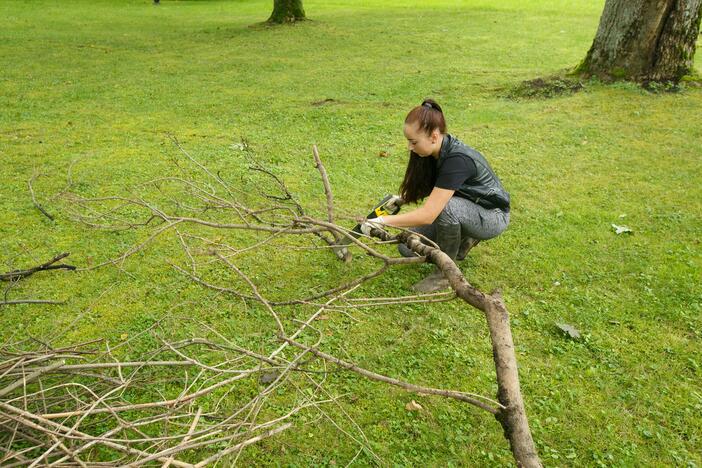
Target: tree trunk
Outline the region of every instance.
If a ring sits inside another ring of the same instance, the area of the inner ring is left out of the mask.
[[[305,14],[302,3],[302,0],[274,0],[274,8],[270,17],[266,22],[276,24],[290,23],[305,20]]]
[[[702,11],[702,0],[606,0],[604,9],[594,41],[586,57],[577,70],[588,76],[594,75],[607,80],[622,79],[644,82],[677,82],[691,71]]]

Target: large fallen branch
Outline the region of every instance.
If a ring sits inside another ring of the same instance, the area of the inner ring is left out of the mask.
[[[540,466],[540,462],[529,427],[519,384],[518,369],[507,309],[500,293],[496,291],[489,295],[483,293],[469,283],[453,260],[439,249],[422,243],[418,237],[404,231],[395,238],[404,243],[417,254],[425,256],[441,270],[448,279],[456,295],[472,306],[483,312],[489,328],[498,387],[498,399],[501,405],[494,415],[503,427],[505,437],[509,440],[517,465],[527,467]],[[387,240],[394,238],[382,230],[374,229],[371,234]]]
[[[220,173],[209,169],[194,158],[173,139],[194,170],[187,170],[179,164],[181,177],[167,176],[149,181],[131,191],[157,189],[158,195],[125,197],[119,196],[88,198],[66,191],[60,196],[67,201],[66,211],[71,218],[88,226],[104,229],[149,229],[146,239],[135,244],[119,256],[83,270],[113,265],[120,267],[131,256],[147,248],[156,240],[170,236],[184,253],[188,267],[171,264],[175,269],[194,282],[247,303],[254,302],[262,305],[281,344],[264,359],[252,350],[241,355],[275,368],[267,377],[274,382],[301,369],[302,358],[317,358],[368,378],[412,391],[453,398],[472,404],[494,415],[500,423],[518,465],[528,467],[541,466],[530,432],[519,385],[516,359],[506,306],[499,293],[485,294],[470,284],[453,261],[430,241],[408,231],[393,234],[375,229],[370,237],[353,237],[348,229],[336,223],[329,181],[319,155],[315,150],[315,162],[322,178],[326,196],[325,220],[307,213],[277,176],[258,165],[256,172],[265,176],[283,193],[279,197],[263,191],[258,184],[250,189],[228,183]],[[421,386],[382,375],[322,351],[323,336],[312,325],[323,311],[340,313],[366,305],[424,303],[459,298],[482,312],[490,332],[498,388],[497,401],[471,393]],[[341,258],[348,260],[351,256],[339,255],[343,246],[329,242],[343,242],[382,263],[381,267],[315,292],[296,297],[270,297],[265,284],[248,274],[242,259],[266,248],[292,249],[301,245],[281,247],[282,239],[322,239]],[[124,434],[119,441],[110,439],[113,448],[136,460],[150,460],[158,456],[177,466],[173,453],[200,446],[199,432],[186,424],[172,446],[159,448],[149,454],[127,450],[134,439],[124,435],[128,428],[145,422],[141,419],[127,423],[118,415],[134,410],[153,409],[161,411],[196,400],[201,395],[185,388],[180,396],[146,403],[115,401],[108,404],[95,395],[90,405],[63,397],[79,405],[70,411],[44,411],[34,423],[48,430],[53,427],[46,422],[58,418],[90,418],[100,415],[113,418],[118,426],[113,430]],[[349,296],[360,286],[397,265],[407,265],[425,261],[434,263],[449,279],[454,294],[441,298],[431,295],[379,299]],[[50,431],[65,447],[60,459],[67,460],[83,452],[65,441],[76,438],[66,429]],[[413,258],[398,258],[382,252],[387,243],[403,243],[420,256]],[[259,371],[250,368],[235,376],[221,372],[221,381],[202,388],[207,389],[249,378]],[[220,369],[218,364],[201,365],[198,358],[181,361],[194,364],[202,373]],[[33,419],[26,415],[16,415],[11,418],[17,425]],[[279,310],[284,307],[308,317],[301,320]],[[302,334],[317,334],[314,344],[305,344]],[[34,434],[24,439],[36,444],[47,438]],[[248,244],[240,245],[236,232],[247,233]],[[292,347],[298,352],[279,363],[284,352]],[[204,419],[191,411],[185,414],[190,421]],[[178,348],[171,344],[164,348],[179,357]],[[13,449],[13,457],[20,459],[29,455]],[[271,392],[267,388],[256,400],[268,398]],[[256,403],[244,405],[257,415]],[[52,439],[47,442],[56,450],[62,448]],[[88,443],[98,443],[97,439],[81,436]],[[319,382],[313,382],[316,391],[323,391]],[[250,234],[266,236],[250,241]],[[253,442],[257,435],[242,437]]]

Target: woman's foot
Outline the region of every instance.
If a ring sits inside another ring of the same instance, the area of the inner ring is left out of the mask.
[[[467,237],[462,240],[462,241],[457,254],[456,259],[457,261],[461,261],[465,259],[469,251],[478,244],[481,240]]]
[[[426,294],[450,288],[450,285],[448,280],[439,269],[435,268],[433,272],[423,279],[412,286],[413,290],[419,293]]]

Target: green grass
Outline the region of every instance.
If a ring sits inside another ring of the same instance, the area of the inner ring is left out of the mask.
[[[0,3],[0,220],[0,271],[27,266],[66,250],[74,264],[97,263],[122,252],[145,232],[114,233],[87,229],[67,220],[48,198],[63,188],[71,161],[77,190],[84,194],[126,194],[128,187],[171,170],[169,159],[178,154],[165,133],[174,133],[191,153],[233,180],[249,174],[238,152],[229,147],[245,137],[260,160],[286,180],[305,206],[322,215],[323,196],[309,148],[317,143],[330,175],[339,214],[358,216],[399,185],[407,155],[400,126],[407,111],[429,95],[443,105],[451,133],[484,152],[513,196],[512,226],[503,236],[481,245],[461,267],[470,281],[487,291],[501,287],[511,313],[523,391],[535,440],[546,464],[569,466],[697,466],[701,464],[702,360],[699,355],[702,333],[702,173],[702,90],[691,86],[676,94],[651,94],[633,86],[586,83],[583,93],[546,100],[510,100],[503,97],[516,83],[573,67],[584,57],[595,33],[603,2],[378,1],[338,2],[304,1],[310,21],[287,28],[250,28],[270,15],[270,1],[164,1],[156,8],[149,1],[29,2],[8,0]],[[81,313],[85,316],[64,339],[79,340],[102,337],[116,342],[166,314],[172,304],[192,300],[190,314],[243,335],[265,321],[261,312],[191,284],[163,262],[165,258],[180,261],[174,239],[164,239],[124,264],[131,277],[111,268],[75,274],[37,274],[11,291],[10,298],[32,297],[68,299],[65,306],[17,306],[0,308],[1,336],[51,336]],[[421,384],[494,394],[490,348],[485,324],[477,312],[455,303],[358,311],[359,324],[338,316],[322,325],[330,334],[324,349],[345,352],[361,365]],[[330,375],[328,387],[332,394],[350,393],[341,405],[363,430],[373,451],[389,465],[504,465],[512,460],[496,422],[474,408],[454,402],[408,394],[344,373]],[[295,428],[244,452],[243,462],[297,466],[346,464],[359,448],[326,421],[307,426],[299,419]],[[274,276],[262,255],[246,259],[271,296],[282,297],[336,281],[373,265],[361,257],[348,269],[326,255],[274,257]],[[403,293],[428,270],[425,266],[396,269],[364,287],[363,294]],[[41,202],[58,217],[54,224],[35,211],[26,184],[35,171],[44,175],[34,183]],[[553,324],[562,321],[575,325],[585,336],[580,343],[564,339]],[[328,409],[356,438],[361,433],[335,408]],[[428,410],[418,415],[403,408],[413,398]],[[633,235],[614,235],[611,223],[631,226]],[[373,460],[364,453],[356,461],[366,465]],[[333,98],[321,107],[311,103]]]

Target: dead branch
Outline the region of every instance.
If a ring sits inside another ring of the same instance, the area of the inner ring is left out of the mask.
[[[189,441],[193,434],[197,425],[202,414],[202,408],[199,406],[197,412],[189,429],[186,435],[178,446],[176,446],[176,451],[179,449]],[[174,460],[174,454],[169,457],[169,459],[163,464],[162,468],[167,468]]]
[[[119,256],[95,266],[120,265],[136,252],[143,250],[157,237],[172,232],[190,267],[190,272],[171,262],[172,267],[194,282],[214,291],[262,304],[282,344],[270,353],[262,349],[239,352],[231,342],[183,351],[183,341],[160,340],[159,352],[171,353],[161,361],[171,361],[173,354],[193,366],[162,366],[164,370],[197,369],[196,374],[185,379],[178,397],[164,395],[147,402],[126,401],[121,393],[108,401],[86,391],[74,393],[76,386],[56,384],[38,393],[50,409],[36,414],[40,419],[14,414],[11,419],[20,425],[19,417],[33,421],[59,438],[74,438],[76,434],[46,423],[61,418],[91,419],[99,415],[117,423],[106,440],[124,448],[110,447],[137,465],[154,459],[177,465],[173,455],[222,440],[233,445],[231,451],[210,454],[199,462],[216,461],[239,450],[259,436],[245,431],[263,427],[258,422],[262,407],[273,395],[272,391],[289,381],[296,390],[300,382],[292,382],[293,370],[302,370],[303,377],[311,380],[310,369],[302,369],[303,358],[315,357],[372,379],[410,391],[446,397],[472,404],[493,414],[500,423],[518,466],[537,467],[540,463],[529,428],[519,387],[517,365],[506,306],[497,292],[488,296],[470,284],[455,263],[432,242],[408,230],[394,234],[374,228],[370,236],[352,236],[348,228],[336,224],[331,185],[316,148],[312,152],[325,189],[327,213],[324,221],[309,216],[277,176],[259,166],[256,170],[265,175],[285,194],[274,198],[257,186],[253,191],[262,196],[262,200],[254,200],[254,195],[231,185],[193,157],[172,137],[174,143],[196,170],[192,175],[180,167],[184,178],[170,178],[189,196],[187,204],[171,194],[160,192],[176,209],[165,208],[145,197],[105,197],[88,199],[73,195],[72,219],[95,226],[151,230],[145,239]],[[490,332],[498,389],[497,401],[469,393],[418,386],[368,370],[318,350],[324,334],[312,325],[322,312],[410,303],[431,303],[457,298],[483,312]],[[242,271],[244,256],[232,259],[240,254],[266,248],[280,248],[276,241],[292,236],[300,238],[320,237],[337,253],[342,249],[357,249],[382,264],[373,271],[365,271],[324,291],[301,298],[273,298]],[[432,262],[448,277],[453,293],[438,295],[370,298],[349,296],[350,292],[395,266]],[[207,426],[207,417],[196,417],[190,409],[205,397],[220,389],[223,394],[214,405],[213,412],[239,382],[256,376],[262,383],[264,374],[266,387],[218,424]],[[152,438],[150,451],[135,447],[134,428],[146,423],[143,416],[130,421],[129,414],[155,413],[181,430],[174,439]],[[210,281],[214,267],[234,271],[252,293]],[[245,231],[252,236],[265,235],[243,245],[233,245],[219,236],[210,240],[203,232],[226,232],[230,230]],[[419,256],[412,258],[399,258],[386,254],[384,249],[390,243],[403,243]],[[117,366],[119,381],[132,385],[130,379],[157,366],[135,367],[129,375],[121,375],[126,366]],[[316,307],[306,318],[288,317],[277,309],[285,305],[297,312]],[[119,204],[126,204],[139,210],[141,219],[123,217]],[[63,452],[58,460],[70,460],[82,451],[64,443],[71,452]],[[306,333],[317,334],[315,345],[305,345],[297,338]],[[17,375],[14,361],[8,364],[7,379]],[[104,374],[116,368],[98,367],[90,371]],[[105,442],[79,435],[87,444]],[[181,423],[183,416],[189,421],[200,421],[189,427]],[[205,351],[215,353],[207,357],[194,355]],[[59,376],[48,371],[41,379]],[[53,439],[44,447],[58,447]],[[293,334],[286,333],[291,324],[296,328]],[[205,247],[200,249],[192,245],[199,241]],[[326,303],[319,303],[321,298],[330,298]],[[170,418],[171,411],[181,419]],[[142,361],[158,360],[153,356]],[[320,392],[321,383],[313,387]],[[44,432],[39,441],[47,440]],[[311,407],[318,403],[303,403]]]
[[[326,170],[319,156],[317,146],[313,144],[313,156],[315,161],[315,165],[319,172],[322,180],[326,197],[327,215],[327,219],[330,224],[334,224],[334,219],[333,194]],[[352,256],[350,251],[346,245],[343,245],[342,240],[346,237],[341,235],[338,232],[331,230],[334,239],[334,243],[328,243],[336,255],[342,260],[347,263],[352,261]]]
[[[267,193],[266,197],[282,201],[289,201],[293,203],[296,210],[297,216],[306,216],[306,212],[302,206],[292,194],[285,183],[275,174],[262,166],[257,161],[252,160],[249,168],[269,176],[277,185],[284,194],[281,198]],[[347,262],[351,260],[351,253],[346,249],[341,249],[337,246],[338,241],[335,237],[331,239],[323,232],[315,232],[314,234],[323,241],[331,248],[340,259]]]
[[[334,223],[333,208],[333,196],[327,173],[325,168],[320,159],[318,152],[317,146],[313,144],[313,154],[315,162],[316,167],[320,173],[322,180],[326,196],[327,206],[327,219],[329,223]]]
[[[541,463],[530,431],[519,384],[517,362],[509,322],[509,315],[499,292],[489,295],[483,293],[469,283],[452,259],[439,249],[423,244],[418,237],[408,232],[402,232],[396,237],[415,252],[426,257],[440,269],[448,279],[457,296],[484,313],[490,333],[498,387],[498,399],[502,406],[495,416],[502,426],[518,465],[526,467],[540,467]],[[374,228],[371,233],[383,239],[391,239],[390,235],[384,231]]]
[[[4,388],[0,389],[0,398],[11,392],[15,389],[21,386],[26,386],[30,382],[36,379],[45,373],[53,371],[62,367],[65,365],[65,361],[59,361],[49,366],[44,368],[38,369],[29,375],[25,376]]]
[[[39,271],[45,271],[59,269],[76,270],[75,266],[63,264],[55,265],[55,263],[70,255],[70,253],[63,253],[56,256],[49,261],[35,267],[23,270],[14,270],[6,273],[0,274],[0,280],[5,281],[16,281],[27,277]]]
[[[388,269],[388,265],[384,265],[377,270],[345,283],[341,285],[316,294],[311,295],[304,298],[282,301],[269,301],[270,305],[275,307],[280,306],[284,306],[306,304],[311,302],[349,289],[364,283],[383,274]],[[257,301],[257,297],[244,294],[234,289],[218,286],[203,280],[203,279],[188,272],[176,265],[169,263],[175,270],[191,278],[194,282],[213,290],[230,294],[243,299]]]
[[[60,305],[65,304],[65,301],[46,300],[32,299],[25,299],[21,300],[14,300],[0,301],[0,306],[5,305],[30,304],[43,304]]]
[[[34,174],[28,181],[28,185],[32,200],[35,207],[44,215],[53,222],[55,218],[50,214],[37,202],[34,190],[32,184],[36,178],[38,174]]]
[[[291,427],[293,423],[286,423],[277,427],[255,437],[253,437],[243,442],[229,448],[220,453],[206,459],[195,465],[198,468],[204,466],[217,460],[230,453],[237,451],[246,446],[254,443],[283,431]]]
[[[466,402],[485,410],[495,415],[499,414],[499,410],[481,401],[484,400],[495,404],[501,409],[505,409],[502,405],[486,397],[469,393],[438,389],[420,386],[408,383],[364,369],[352,363],[347,362],[313,348],[309,347],[285,337],[281,336],[280,338],[294,346],[308,351],[314,355],[371,379],[397,386],[412,392],[417,393],[437,395],[451,398]]]

